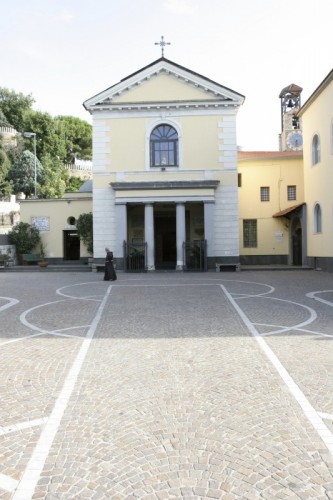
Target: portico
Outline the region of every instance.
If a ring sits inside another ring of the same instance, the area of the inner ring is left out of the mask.
[[[149,183],[121,183],[112,183],[112,187],[115,191],[115,198],[117,229],[117,256],[122,255],[124,240],[132,249],[139,250],[145,246],[146,270],[151,271],[159,269],[169,269],[182,271],[186,266],[186,253],[184,249],[185,241],[199,247],[205,240],[207,252],[213,256],[213,226],[212,209],[214,205],[215,190],[219,183],[215,181],[188,182],[174,182],[171,189],[170,183],[159,182]]]

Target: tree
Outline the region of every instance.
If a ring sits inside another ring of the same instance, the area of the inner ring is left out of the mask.
[[[29,151],[25,151],[17,157],[10,170],[9,174],[9,178],[13,184],[13,188],[15,193],[22,192],[28,197],[34,194],[35,186],[34,177],[35,179],[35,159],[34,155]],[[36,166],[37,172],[37,183],[43,183],[44,177],[44,170],[42,164],[37,160]]]
[[[80,188],[84,183],[85,181],[84,182],[81,178],[73,176],[68,176],[68,174],[65,180],[66,182],[66,192],[78,192]]]
[[[49,155],[53,158],[57,158],[63,161],[66,157],[66,146],[64,138],[59,135],[55,121],[51,115],[43,112],[30,110],[25,114],[24,123],[24,127],[25,131],[30,131],[36,133],[36,149],[38,158],[42,158],[47,155]],[[33,149],[33,139],[25,139],[25,149],[32,151]]]
[[[63,197],[66,189],[65,175],[65,171],[61,162],[57,159],[53,159],[49,154],[43,157],[42,161],[44,172],[43,181],[40,185],[38,189],[38,196],[41,198],[58,198]]]
[[[16,250],[18,254],[25,254],[30,253],[34,249],[40,244],[40,233],[38,229],[34,226],[23,222],[19,222],[13,227],[9,235],[10,242],[16,246]]]
[[[77,220],[76,225],[77,230],[79,238],[81,239],[86,246],[88,253],[92,255],[93,253],[93,217],[92,212],[88,213],[81,214]]]
[[[1,109],[0,107],[0,127],[11,127],[11,125],[8,121],[5,115]]]
[[[31,109],[34,102],[34,100],[31,95],[25,95],[21,93],[17,93],[14,91],[4,87],[0,87],[0,109],[5,117],[6,121],[11,124],[11,126],[20,132],[24,132],[24,117],[27,111]]]
[[[66,145],[66,152],[65,163],[73,163],[74,159],[79,158],[85,160],[91,160],[92,156],[92,126],[87,122],[76,117],[68,116],[59,116],[54,119],[58,129],[58,133],[62,136]]]
[[[10,161],[6,153],[3,149],[1,143],[0,144],[0,198],[5,198],[9,196],[12,192],[13,187],[11,182],[9,181],[8,176],[9,171],[10,167]]]

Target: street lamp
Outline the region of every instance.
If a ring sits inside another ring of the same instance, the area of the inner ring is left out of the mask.
[[[24,132],[23,135],[24,137],[29,138],[34,138],[34,197],[37,198],[37,164],[36,145],[36,133],[32,132]]]

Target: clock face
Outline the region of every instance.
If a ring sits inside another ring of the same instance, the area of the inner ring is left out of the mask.
[[[303,140],[302,133],[299,131],[293,131],[295,132],[290,132],[287,137],[287,146],[291,149],[297,151],[297,150],[301,150],[303,146]]]

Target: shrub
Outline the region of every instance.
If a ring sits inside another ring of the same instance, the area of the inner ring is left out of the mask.
[[[81,214],[78,218],[76,222],[76,226],[79,238],[81,239],[86,246],[88,253],[92,255],[93,253],[93,217],[92,212],[88,213]]]
[[[14,226],[9,234],[9,238],[10,242],[16,246],[16,253],[21,254],[31,253],[32,250],[39,245],[40,241],[40,232],[36,227],[24,222],[19,222]]]

